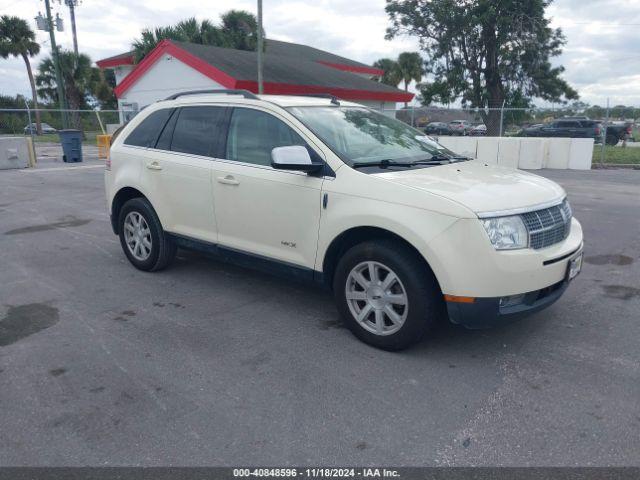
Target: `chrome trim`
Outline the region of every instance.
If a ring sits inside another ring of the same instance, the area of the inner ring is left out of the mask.
[[[477,217],[480,219],[495,218],[523,214],[545,209],[560,205],[566,200],[566,195],[558,199],[551,201],[531,206],[513,209],[492,211],[480,212],[476,212]]]

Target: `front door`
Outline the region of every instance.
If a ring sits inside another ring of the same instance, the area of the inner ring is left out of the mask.
[[[219,245],[304,267],[313,268],[315,262],[321,206],[321,190],[323,178],[299,172],[272,169],[271,164],[271,150],[278,146],[301,145],[309,147],[306,141],[280,118],[263,110],[242,107],[234,108],[230,118],[225,151],[221,159],[215,161],[213,185]],[[313,155],[319,155],[315,150],[310,150]]]

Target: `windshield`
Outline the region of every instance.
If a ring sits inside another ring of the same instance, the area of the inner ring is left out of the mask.
[[[336,153],[343,161],[352,166],[356,164],[377,164],[383,161],[402,163],[428,160],[432,158],[455,157],[456,155],[419,131],[402,122],[363,107],[321,107],[292,107],[288,110],[299,119]]]

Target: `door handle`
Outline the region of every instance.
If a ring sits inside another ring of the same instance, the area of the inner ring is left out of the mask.
[[[162,170],[162,166],[156,161],[154,161],[146,164],[146,168],[152,170]]]
[[[217,177],[217,181],[222,184],[236,186],[240,184],[240,182],[235,179],[232,175],[228,175],[224,177]]]

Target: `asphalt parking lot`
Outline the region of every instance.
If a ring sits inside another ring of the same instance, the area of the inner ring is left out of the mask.
[[[383,465],[406,466],[439,465],[640,465],[640,170],[541,171],[566,187],[576,216],[582,222],[586,239],[586,264],[564,297],[549,309],[520,322],[490,331],[470,331],[444,324],[416,348],[400,353],[381,352],[359,342],[342,327],[330,294],[186,252],[165,272],[150,274],[136,271],[126,260],[110,227],[104,201],[101,168],[94,160],[78,168],[42,163],[37,171],[0,171],[0,466],[91,465]]]

